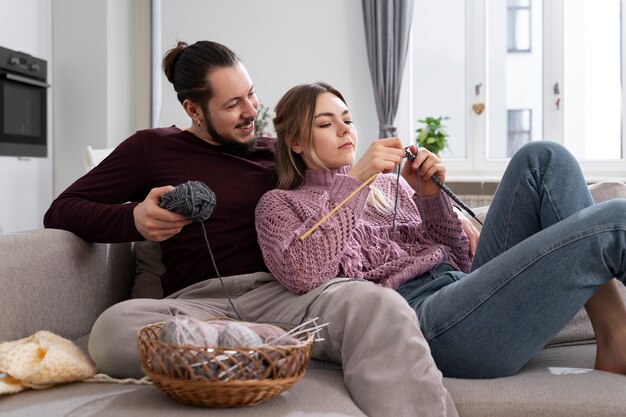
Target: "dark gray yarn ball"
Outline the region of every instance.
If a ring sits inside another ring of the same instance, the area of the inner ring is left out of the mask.
[[[161,202],[160,207],[180,214],[195,221],[203,221],[208,219],[211,215],[216,205],[216,197],[214,192],[205,184],[199,181],[189,181],[175,187],[174,189],[165,193],[161,197]]]

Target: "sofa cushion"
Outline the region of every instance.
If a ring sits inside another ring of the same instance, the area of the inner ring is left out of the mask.
[[[40,330],[45,329],[66,338],[73,339],[87,334],[95,320],[108,306],[126,299],[130,296],[134,260],[129,243],[107,244],[89,243],[70,232],[53,229],[41,229],[2,235],[0,237],[0,293],[2,297],[0,303],[0,341],[17,340],[31,335]]]
[[[450,392],[461,417],[604,417],[623,416],[626,408],[626,386],[621,375],[592,370],[596,345],[582,345],[551,348],[542,350],[514,376],[489,380],[471,380],[444,378],[444,384]],[[209,409],[178,404],[153,386],[100,383],[77,383],[61,385],[42,391],[25,391],[19,394],[3,397],[0,403],[0,414],[4,417],[75,416],[144,416],[148,417],[173,416],[288,416],[292,417],[319,416],[329,417],[364,416],[351,399],[344,385],[341,370],[307,369],[305,376],[290,389],[272,400],[253,407],[226,409]]]
[[[595,351],[595,344],[586,345],[555,347],[542,350],[514,376],[487,380],[473,380],[444,378],[444,383],[455,403],[461,417],[571,417],[575,416],[600,417],[624,416],[626,408],[626,386],[623,375],[593,370]]]
[[[25,391],[19,394],[2,398],[0,402],[0,413],[3,417],[108,416],[120,416],[131,417],[135,416],[156,417],[196,416],[211,417],[246,416],[257,417],[292,416],[356,417],[365,415],[353,402],[344,384],[341,371],[308,369],[304,377],[288,390],[267,402],[251,407],[223,409],[212,409],[182,405],[174,401],[153,385],[132,385],[105,383],[76,383],[57,386],[43,391]]]
[[[149,298],[158,299],[163,298],[163,291],[161,281],[161,277],[165,272],[165,267],[161,259],[162,253],[160,244],[148,240],[135,242],[136,272],[134,283],[131,294],[132,298]]]

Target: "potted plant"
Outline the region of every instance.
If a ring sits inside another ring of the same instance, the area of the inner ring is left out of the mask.
[[[259,103],[256,117],[254,122],[255,126],[255,136],[259,136],[270,135],[268,128],[272,118],[271,109],[263,104]]]
[[[446,129],[446,126],[442,124],[443,119],[448,121],[449,117],[440,116],[442,117],[427,117],[424,119],[418,120],[418,122],[426,125],[415,130],[417,134],[416,143],[418,147],[425,148],[437,155],[443,150],[448,147],[447,137],[449,136]]]

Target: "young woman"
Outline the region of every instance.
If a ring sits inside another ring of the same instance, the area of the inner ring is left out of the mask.
[[[556,143],[541,141],[525,145],[511,160],[490,207],[473,261],[467,238],[447,196],[430,179],[433,174],[444,183],[446,169],[435,154],[410,147],[416,159],[403,165],[400,178],[390,172],[401,163],[404,152],[399,138],[376,140],[359,160],[354,163],[357,132],[344,99],[336,89],[322,82],[294,87],[278,102],[274,124],[277,133],[276,160],[280,188],[264,194],[256,209],[258,237],[267,266],[286,287],[295,293],[305,293],[336,277],[347,276],[396,289],[414,309],[437,365],[447,377],[488,378],[514,374],[585,305],[597,337],[596,369],[626,374],[626,309],[617,287],[626,277],[626,200],[618,199],[594,205],[578,164],[568,151]],[[306,233],[352,192],[354,196],[311,233]]]

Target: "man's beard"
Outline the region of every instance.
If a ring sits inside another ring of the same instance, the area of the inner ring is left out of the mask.
[[[241,143],[223,136],[217,132],[213,125],[208,112],[203,111],[204,119],[206,124],[207,132],[212,140],[220,145],[222,152],[238,156],[243,156],[248,155],[255,151],[257,142],[256,137],[253,135],[252,139],[245,143]]]

